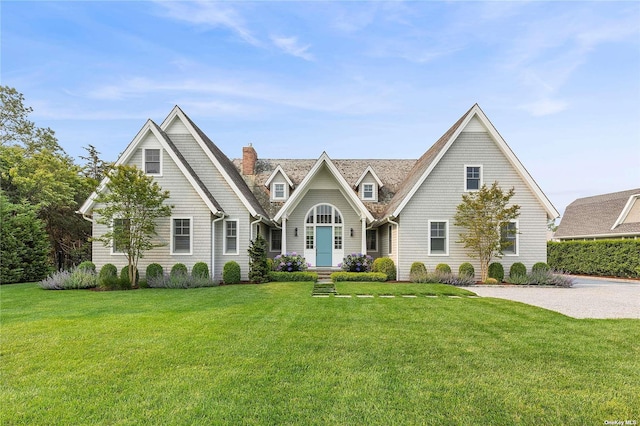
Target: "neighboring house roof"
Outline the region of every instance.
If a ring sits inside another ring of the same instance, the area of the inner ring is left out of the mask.
[[[554,237],[558,239],[618,237],[640,235],[640,188],[581,198],[577,199],[567,207]]]

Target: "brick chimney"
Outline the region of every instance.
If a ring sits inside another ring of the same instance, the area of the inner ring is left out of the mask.
[[[256,162],[257,162],[257,153],[253,147],[251,143],[249,143],[249,146],[243,147],[242,167],[242,171],[243,175],[254,175]]]

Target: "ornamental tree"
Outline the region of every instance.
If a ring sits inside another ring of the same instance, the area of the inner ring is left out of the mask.
[[[267,261],[267,243],[265,239],[262,235],[258,234],[256,238],[251,243],[249,247],[248,252],[250,258],[249,263],[249,280],[255,283],[260,283],[267,282],[268,280],[269,267]]]
[[[478,191],[462,194],[462,203],[457,206],[454,218],[454,224],[465,229],[459,235],[459,243],[463,243],[470,257],[479,258],[481,270],[481,281],[486,281],[488,274],[488,267],[494,257],[502,257],[504,249],[513,243],[501,239],[501,230],[506,227],[508,223],[519,216],[520,205],[507,206],[515,193],[513,187],[505,194],[495,181],[490,188],[484,185]]]
[[[169,198],[169,191],[163,191],[159,184],[141,170],[134,166],[118,165],[108,173],[108,179],[104,189],[97,197],[96,203],[105,207],[95,209],[97,223],[107,225],[109,230],[104,234],[93,239],[101,242],[108,247],[113,247],[122,252],[127,258],[130,283],[135,281],[134,273],[137,269],[138,261],[146,251],[166,245],[166,243],[153,242],[156,235],[156,219],[170,216],[173,206],[165,205],[164,201]]]

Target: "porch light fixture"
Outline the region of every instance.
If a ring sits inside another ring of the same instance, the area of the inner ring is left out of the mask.
[[[298,230],[297,226],[294,230],[294,236],[297,237],[298,237]]]
[[[350,236],[352,237],[354,236],[354,232],[353,228],[350,228]]]

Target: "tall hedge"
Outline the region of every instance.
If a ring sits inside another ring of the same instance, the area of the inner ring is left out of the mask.
[[[569,273],[602,276],[633,277],[640,277],[640,240],[598,240],[594,241],[582,241],[548,242],[547,247],[547,257],[548,263],[551,268]]]

